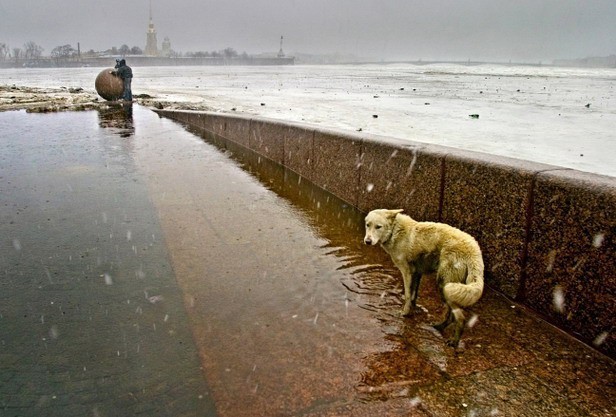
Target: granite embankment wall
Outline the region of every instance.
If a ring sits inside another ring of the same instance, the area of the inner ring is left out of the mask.
[[[616,357],[616,178],[591,174],[549,165],[372,135],[330,130],[256,117],[187,111],[158,110],[159,115],[188,124],[221,140],[235,142],[290,169],[364,212],[377,208],[400,208],[417,220],[446,222],[474,235],[483,249],[487,285],[540,314],[556,325],[612,357]]]

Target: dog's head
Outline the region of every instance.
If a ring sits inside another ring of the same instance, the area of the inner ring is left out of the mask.
[[[365,219],[365,227],[366,233],[364,239],[364,243],[368,245],[376,245],[379,243],[383,243],[387,241],[391,235],[396,215],[402,212],[402,209],[393,210],[383,209],[377,209],[368,213]]]

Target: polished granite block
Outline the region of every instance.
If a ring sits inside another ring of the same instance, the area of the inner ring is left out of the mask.
[[[288,125],[275,121],[256,118],[252,120],[250,128],[248,147],[255,152],[268,158],[279,164],[283,164],[284,152],[284,138],[288,129]]]
[[[224,132],[224,121],[219,117],[207,113],[185,110],[179,111],[173,110],[167,111],[163,110],[158,113],[164,112],[169,117],[173,119],[189,125],[197,129],[207,132],[217,132],[221,133]]]
[[[235,143],[219,135],[215,134],[210,131],[203,130],[198,135],[208,142],[216,146],[221,149],[226,149],[231,150],[231,146]],[[238,144],[234,146],[239,146]]]
[[[213,121],[211,126],[212,132],[218,135],[226,137],[226,117],[215,117]]]
[[[184,122],[190,124],[191,126],[200,127],[201,123],[200,116],[201,118],[201,114],[198,112],[188,110],[180,112],[182,113],[182,118]]]
[[[516,297],[520,288],[526,236],[527,219],[530,192],[534,177],[538,171],[553,167],[533,163],[484,154],[465,152],[457,150],[446,157],[443,198],[442,221],[473,235],[480,245],[484,258],[486,282],[512,298]]]
[[[203,130],[210,132],[212,132],[215,118],[215,116],[206,113],[200,112],[195,116],[192,117],[197,119],[192,124]]]
[[[301,126],[290,125],[285,134],[284,141],[284,164],[287,168],[312,181],[313,177],[313,161],[314,159],[313,150],[314,130],[310,128]]]
[[[206,117],[206,115],[202,113],[193,111],[179,111],[175,112],[177,119],[183,123],[187,124],[193,128],[204,130],[204,120]]]
[[[315,130],[314,141],[314,170],[312,178],[314,183],[337,196],[353,206],[357,206],[359,187],[361,144],[361,138],[337,131]]]
[[[225,116],[222,119],[222,127],[218,125],[218,131],[216,133],[245,147],[249,147],[251,123],[251,118],[247,116]]]
[[[578,335],[587,342],[595,345],[612,356],[616,355],[616,336],[613,331],[616,326],[616,248],[616,178],[594,175],[571,170],[542,173],[538,176],[534,197],[532,227],[528,255],[527,277],[525,284],[525,302],[537,311],[547,316],[556,324]]]
[[[185,112],[175,111],[170,111],[169,113],[173,119],[183,123],[186,122],[187,116]]]
[[[358,208],[365,213],[377,208],[404,209],[405,213],[419,221],[439,221],[439,210],[442,161],[445,155],[439,151],[431,150],[427,146],[407,141],[388,141],[366,140],[362,146],[360,191]]]
[[[157,113],[161,116],[167,117],[182,123],[186,122],[186,116],[185,112],[181,111],[171,110],[156,110]]]
[[[197,124],[199,123],[198,116],[194,115],[189,116],[188,111],[167,110],[161,109],[156,109],[155,112],[161,117],[165,117],[173,120],[183,124],[189,125],[194,127],[198,127]]]

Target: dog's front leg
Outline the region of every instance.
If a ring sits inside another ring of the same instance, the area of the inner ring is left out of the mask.
[[[404,260],[400,261],[402,262],[396,262],[396,264],[401,273],[403,278],[404,292],[404,304],[400,314],[402,316],[406,316],[410,315],[411,309],[411,287],[412,275],[414,271],[411,270],[411,266]]]

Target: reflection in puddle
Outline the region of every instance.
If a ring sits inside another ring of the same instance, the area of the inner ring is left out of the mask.
[[[99,122],[99,126],[102,128],[110,128],[116,130],[118,135],[124,138],[126,138],[134,135],[135,131],[133,121],[133,108],[132,104],[123,104],[119,105],[111,105],[106,108],[98,108]]]

